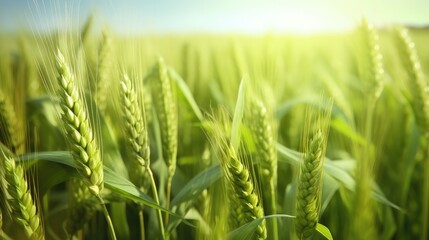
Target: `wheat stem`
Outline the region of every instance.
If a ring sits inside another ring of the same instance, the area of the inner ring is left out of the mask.
[[[105,203],[101,196],[98,195],[96,196],[100,203],[101,204],[103,213],[107,222],[108,227],[110,236],[112,240],[116,240],[116,236],[113,224],[110,216]]]
[[[303,140],[304,148],[304,159],[300,166],[297,184],[296,201],[296,206],[295,211],[296,215],[295,224],[295,230],[296,234],[299,239],[309,239],[313,235],[320,216],[321,203],[323,183],[322,179],[323,175],[323,168],[329,130],[330,117],[332,109],[332,101],[328,100],[323,103],[324,109],[318,110],[308,107],[306,114],[306,122],[304,128]]]
[[[275,148],[274,131],[272,126],[269,121],[267,110],[261,100],[256,102],[252,102],[251,107],[251,115],[252,123],[251,127],[254,135],[257,156],[261,165],[262,178],[261,178],[263,190],[262,192],[264,207],[264,211],[266,215],[272,215],[277,213],[276,207],[277,201],[276,191],[277,179],[277,154]],[[271,225],[272,232],[268,233],[274,240],[278,239],[278,226],[275,218]]]
[[[159,199],[157,190],[152,171],[149,171],[149,176],[151,180],[151,185],[153,196],[155,201],[159,206]],[[164,240],[165,236],[164,224],[162,220],[162,214],[160,210],[157,210],[157,214],[161,232],[161,235]]]
[[[168,74],[167,69],[162,59],[160,59],[157,64],[154,70],[153,87],[153,94],[155,101],[156,110],[161,132],[162,149],[163,159],[165,160],[168,170],[166,196],[167,194],[166,204],[166,208],[169,208],[171,193],[171,184],[176,168],[176,164],[178,137],[178,121],[176,101],[175,100],[170,78]],[[168,225],[169,214],[166,212],[165,219],[165,224]]]
[[[411,99],[411,103],[417,124],[423,134],[427,140],[427,144],[429,141],[429,101],[427,81],[422,69],[420,61],[414,43],[410,37],[407,29],[403,28],[398,30],[398,48],[401,52],[401,59],[407,73],[408,81],[412,95]],[[427,239],[428,233],[429,209],[429,154],[424,164],[424,170],[425,178],[424,183],[422,186],[422,192],[423,198],[422,202],[421,225],[422,226],[421,233],[421,239]],[[429,147],[427,146],[427,152],[429,152]]]
[[[145,116],[144,106],[138,100],[137,92],[128,76],[125,74],[121,83],[122,103],[123,113],[126,123],[127,136],[129,145],[132,150],[134,158],[133,159],[133,169],[131,172],[131,177],[134,183],[141,188],[146,189],[145,183],[150,182],[154,199],[157,204],[160,205],[156,185],[150,165],[150,150],[147,129],[147,124]],[[164,226],[161,212],[158,208],[157,212],[158,220],[162,235],[164,238]]]
[[[145,240],[145,233],[144,214],[143,209],[139,209],[139,214],[140,231],[141,240]]]

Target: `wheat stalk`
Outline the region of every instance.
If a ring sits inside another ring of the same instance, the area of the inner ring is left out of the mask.
[[[304,162],[301,166],[298,183],[295,229],[299,239],[306,239],[312,236],[319,218],[320,208],[322,175],[323,171],[323,160],[324,162],[323,147],[324,137],[321,131],[319,129],[313,136],[308,144],[308,152],[305,153]]]
[[[256,177],[251,168],[251,163],[247,162],[242,155],[238,155],[226,133],[229,133],[230,124],[227,120],[226,112],[222,111],[220,113],[219,120],[215,120],[209,124],[208,133],[209,138],[215,150],[217,156],[220,162],[221,169],[223,173],[227,192],[227,198],[230,205],[229,212],[230,218],[228,219],[230,227],[234,228],[250,222],[254,220],[264,217],[264,211],[259,191],[255,183]],[[267,235],[266,222],[264,218],[256,229],[256,237],[259,239],[266,239]]]
[[[231,184],[235,195],[238,199],[238,201],[241,206],[241,210],[238,217],[241,225],[242,225],[256,219],[261,218],[264,216],[263,206],[254,183],[254,176],[252,176],[249,170],[242,162],[238,157],[235,151],[232,146],[227,149],[228,154],[227,158],[224,163],[224,171],[229,183]],[[265,221],[264,219],[257,228],[256,233],[258,239],[265,239],[267,234],[265,225]]]
[[[129,168],[131,180],[139,187],[146,191],[149,183],[151,185],[152,191],[155,201],[159,206],[159,200],[156,186],[152,171],[150,167],[150,149],[144,107],[139,101],[137,93],[135,88],[128,76],[129,75],[124,74],[121,84],[122,106],[123,117],[126,123],[126,136],[130,149],[132,149],[133,157]],[[158,214],[158,220],[160,225],[161,233],[164,239],[164,226],[160,210],[157,210]],[[142,231],[145,229],[142,225]],[[141,221],[143,221],[143,217],[141,217]]]
[[[178,139],[178,116],[176,102],[171,84],[171,80],[168,74],[167,69],[163,60],[160,58],[154,70],[153,91],[154,103],[156,107],[156,112],[159,123],[161,133],[162,149],[163,158],[166,163],[168,170],[167,188],[166,190],[167,194],[166,206],[169,208],[171,189],[171,184],[176,168],[176,163]],[[165,223],[168,224],[168,212],[166,215]]]
[[[75,78],[68,66],[63,55],[58,48],[57,57],[56,55],[59,86],[59,92],[61,100],[60,106],[62,110],[61,117],[65,129],[65,133],[71,143],[78,172],[83,176],[83,179],[89,190],[98,200],[100,203],[108,225],[111,238],[116,239],[116,236],[111,219],[104,201],[100,194],[103,189],[103,165],[98,144],[97,143],[88,118],[88,113],[85,107],[85,103],[79,93]]]
[[[368,91],[368,98],[362,103],[365,103],[362,113],[362,132],[366,142],[363,146],[355,145],[353,149],[356,159],[358,159],[356,171],[356,176],[357,182],[354,197],[354,202],[355,206],[353,214],[355,216],[352,221],[353,236],[357,238],[374,238],[377,234],[377,230],[374,226],[375,221],[373,201],[370,194],[375,162],[375,156],[372,147],[374,142],[373,135],[375,116],[375,110],[384,86],[384,80],[383,78],[384,70],[382,62],[382,55],[380,52],[380,46],[378,42],[378,36],[375,28],[364,19],[363,19],[358,32],[360,50],[359,53],[364,54],[359,58],[360,68],[359,76],[362,80],[366,80],[369,87],[364,91]],[[367,229],[363,233],[361,229]]]
[[[296,206],[295,210],[296,214],[295,227],[296,234],[299,239],[308,239],[313,235],[320,216],[320,212],[322,192],[322,184],[323,168],[328,136],[331,110],[332,108],[332,100],[323,103],[324,109],[320,110],[316,110],[310,107],[306,111],[306,124],[304,128],[303,140],[304,148],[304,158],[300,168],[297,184],[296,202]]]
[[[24,170],[21,165],[16,164],[15,160],[11,157],[7,156],[2,152],[3,157],[2,161],[4,161],[4,174],[3,178],[5,182],[8,206],[9,206],[12,212],[11,213],[12,218],[23,227],[25,235],[30,239],[44,239],[44,234],[37,208],[33,201],[25,176]]]
[[[61,97],[61,106],[62,112],[61,117],[65,128],[66,134],[72,145],[74,154],[74,158],[77,165],[79,173],[83,176],[88,187],[91,193],[98,196],[103,188],[103,167],[99,149],[97,144],[88,118],[88,114],[85,108],[85,104],[80,95],[73,75],[68,66],[62,53],[58,50],[57,57],[58,80],[60,84],[59,92]]]
[[[276,190],[277,182],[277,153],[275,147],[274,130],[272,125],[270,122],[267,110],[262,101],[252,101],[250,110],[251,114],[251,125],[256,147],[256,154],[259,161],[262,174],[261,185],[263,189],[262,193],[264,206],[264,211],[266,215],[277,214],[276,206],[277,202]],[[277,239],[277,223],[275,220],[272,225],[272,235],[274,239]]]
[[[429,141],[429,100],[427,80],[422,69],[419,57],[416,50],[415,45],[408,33],[407,28],[400,28],[397,32],[398,39],[397,44],[400,54],[403,66],[404,66],[407,74],[409,87],[411,91],[412,95],[410,98],[411,103],[417,124],[421,131],[425,136],[427,144]],[[429,211],[429,157],[424,164],[424,182],[422,192],[423,196],[422,207],[421,239],[427,239],[428,233]],[[426,145],[428,153],[429,149]]]

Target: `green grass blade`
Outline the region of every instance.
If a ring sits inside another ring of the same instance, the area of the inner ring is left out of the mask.
[[[331,122],[331,127],[336,130],[340,133],[347,137],[354,142],[364,145],[366,144],[366,141],[364,137],[358,133],[348,125],[347,124],[343,119],[336,117],[337,118],[333,118]]]
[[[68,151],[46,151],[42,152],[39,152],[29,153],[19,156],[19,161],[27,162],[44,161],[48,161],[58,163],[69,166],[69,167],[76,168],[77,166],[73,158],[73,155]]]
[[[323,178],[323,188],[322,193],[321,208],[320,212],[321,211],[320,215],[322,216],[325,210],[332,198],[337,192],[340,187],[340,186],[339,182],[329,175],[324,175]]]
[[[182,78],[175,70],[170,67],[168,69],[170,75],[174,80],[179,88],[181,94],[186,100],[193,112],[195,116],[200,122],[204,121],[204,117],[201,111],[192,94],[186,83]]]
[[[205,189],[207,188],[215,182],[220,179],[221,174],[219,165],[215,165],[203,171],[190,180],[173,199],[171,202],[171,206],[179,205],[181,203],[196,197]]]
[[[152,198],[151,198],[144,193],[140,191],[137,187],[128,180],[118,175],[112,170],[104,166],[105,181],[104,182],[107,188],[108,188],[119,195],[125,198],[148,206],[162,211],[172,213],[164,208],[157,205]]]
[[[339,182],[341,185],[345,186],[348,190],[354,191],[356,183],[354,179],[348,171],[341,168],[340,165],[333,163],[336,162],[325,157],[324,171],[323,175],[329,175]],[[280,144],[277,145],[278,152],[280,155],[279,162],[285,162],[293,165],[297,167],[302,159],[302,153],[295,151],[284,146]],[[381,203],[389,206],[400,211],[404,211],[400,207],[388,200],[377,185],[378,184],[373,184],[372,197],[376,200]]]
[[[105,177],[104,182],[107,188],[108,188],[119,195],[127,199],[141,203],[156,209],[159,209],[165,212],[172,213],[166,209],[161,207],[154,202],[151,198],[144,193],[140,191],[137,187],[124,177],[120,176],[114,171],[107,167],[104,167],[104,173]],[[31,153],[23,155],[18,159],[21,161],[48,161],[65,165],[71,167],[75,169],[76,167],[73,157],[71,153],[66,151],[54,151],[50,152]],[[75,176],[78,176],[77,171]],[[62,179],[66,180],[67,178]]]
[[[329,229],[325,226],[319,223],[316,226],[316,231],[318,232],[327,239],[329,240],[333,240],[332,234],[331,233]]]

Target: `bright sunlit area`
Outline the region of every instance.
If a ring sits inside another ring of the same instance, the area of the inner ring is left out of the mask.
[[[19,0],[13,1],[1,0],[0,5],[0,31],[13,31],[22,27],[30,27],[34,29],[48,30],[60,26],[66,21],[74,24],[85,21],[89,14],[95,14],[99,24],[107,24],[116,32],[123,34],[172,33],[246,33],[250,34],[277,33],[307,34],[325,32],[338,32],[350,30],[364,17],[377,26],[385,26],[394,24],[423,25],[429,23],[429,15],[427,11],[429,7],[429,2],[424,0],[413,0],[405,2],[401,0],[381,0],[377,1],[367,0],[359,1],[343,0],[251,0],[247,1],[235,0],[208,0],[202,1],[192,0],[174,1],[170,0],[148,1],[129,0],[123,1],[102,0],[78,1],[40,0]]]

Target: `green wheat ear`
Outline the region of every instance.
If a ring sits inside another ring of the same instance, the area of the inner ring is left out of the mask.
[[[109,84],[111,83],[110,79],[112,71],[111,69],[113,64],[112,63],[111,49],[112,47],[111,41],[108,30],[104,29],[102,33],[102,38],[99,49],[98,54],[98,76],[96,96],[96,102],[98,107],[103,114],[106,113],[106,110],[108,102],[107,95],[108,97]]]
[[[25,175],[24,170],[21,165],[17,164],[13,157],[9,157],[2,153],[4,168],[2,174],[5,175],[1,177],[5,180],[5,190],[8,205],[11,210],[11,215],[13,219],[23,227],[25,235],[30,239],[44,239],[44,234],[39,214],[36,206],[33,201]]]
[[[176,160],[178,139],[178,123],[177,108],[170,77],[167,70],[167,67],[162,59],[159,59],[154,71],[153,88],[153,93],[154,103],[156,107],[156,112],[160,125],[163,157],[167,165],[169,178],[172,178],[175,172],[176,166]]]
[[[297,235],[300,239],[306,239],[312,236],[314,232],[319,219],[322,189],[321,188],[323,169],[323,161],[324,157],[323,152],[323,147],[324,137],[321,131],[319,129],[312,137],[308,145],[308,152],[305,153],[304,162],[301,167],[298,184],[295,227]]]
[[[234,194],[237,198],[237,202],[241,205],[241,210],[238,217],[241,225],[248,223],[253,220],[261,218],[264,216],[264,212],[261,200],[255,185],[254,182],[254,177],[249,170],[243,163],[239,158],[234,149],[231,146],[228,150],[228,158],[225,163],[226,171],[226,175],[228,180],[232,187]],[[258,239],[266,239],[267,235],[266,224],[264,219],[258,226],[256,230],[256,234]]]
[[[255,185],[256,177],[250,166],[252,164],[244,160],[242,155],[238,154],[232,145],[227,135],[229,124],[226,119],[225,113],[221,112],[221,119],[216,122],[213,122],[213,129],[210,129],[209,136],[213,146],[216,150],[216,154],[220,162],[221,169],[223,173],[227,191],[227,197],[231,205],[230,210],[230,219],[228,219],[231,228],[236,228],[257,219],[264,217],[264,211],[261,198],[256,183]],[[266,221],[263,219],[256,229],[256,237],[259,239],[266,239],[267,237]]]
[[[324,161],[327,144],[330,117],[332,106],[332,101],[330,101],[325,104],[327,108],[324,110],[315,110],[311,108],[307,110],[306,123],[303,139],[304,149],[304,158],[300,168],[297,185],[296,202],[296,208],[295,231],[299,239],[308,239],[313,235],[320,216],[322,189],[322,181]]]
[[[251,116],[252,122],[251,128],[254,134],[256,149],[256,153],[261,165],[262,175],[262,185],[265,190],[263,194],[265,210],[266,214],[276,214],[276,194],[277,172],[277,153],[275,147],[274,128],[269,118],[267,109],[261,101],[253,101],[251,105]]]
[[[381,54],[379,42],[379,37],[376,30],[373,25],[367,22],[364,18],[360,27],[359,28],[359,37],[361,40],[360,44],[362,48],[360,53],[364,55],[360,58],[359,66],[360,68],[360,76],[371,87],[371,91],[374,95],[375,99],[379,98],[384,88],[384,83],[383,76],[384,72],[383,61],[383,55]]]
[[[423,71],[421,65],[414,43],[409,35],[407,28],[401,28],[397,30],[397,47],[399,51],[401,59],[402,64],[406,72],[406,76],[408,79],[407,83],[412,94],[411,100],[413,109],[416,119],[417,124],[424,134],[428,134],[429,130],[429,97],[427,93],[427,82]]]
[[[272,215],[277,213],[276,204],[277,206],[277,164],[278,166],[277,157],[277,153],[275,147],[275,136],[272,121],[266,108],[262,101],[251,101],[250,107],[251,119],[251,127],[256,147],[256,156],[260,163],[261,177],[261,182],[264,211],[266,215]],[[273,221],[271,225],[269,234],[273,239],[277,239],[278,226],[276,221]]]
[[[168,210],[170,204],[172,180],[176,170],[178,139],[178,115],[175,96],[173,90],[171,80],[167,70],[167,67],[162,59],[159,59],[153,71],[152,88],[156,113],[158,120],[161,134],[162,148],[162,154],[163,158],[166,163],[168,171],[166,191],[166,207]],[[168,224],[169,218],[168,212],[165,216],[165,223]]]
[[[22,153],[24,146],[20,141],[18,135],[17,127],[16,122],[16,115],[11,102],[4,94],[2,90],[0,90],[0,137],[4,137],[4,144],[15,153]]]
[[[137,92],[128,75],[124,74],[123,79],[121,82],[121,95],[122,99],[121,104],[123,116],[125,122],[126,134],[125,136],[128,141],[128,145],[132,152],[133,158],[129,164],[130,180],[144,191],[148,189],[149,185],[151,186],[154,199],[157,204],[159,204],[159,200],[156,185],[150,165],[150,149],[144,105],[139,101]],[[162,237],[165,238],[164,225],[161,213],[158,209],[157,214],[158,220]],[[143,222],[143,207],[142,205],[140,210],[141,218],[141,222]]]
[[[95,137],[88,118],[88,113],[85,107],[85,104],[79,93],[75,78],[68,66],[62,53],[58,50],[57,57],[56,55],[59,86],[59,92],[61,100],[60,104],[62,109],[61,118],[64,124],[66,137],[68,138],[72,146],[75,161],[79,172],[83,177],[91,193],[98,196],[103,188],[103,166],[99,148],[96,142]]]
[[[407,28],[401,28],[397,30],[397,38],[398,36],[397,46],[400,52],[401,60],[406,72],[407,83],[410,89],[411,96],[408,96],[418,126],[425,137],[427,142],[429,142],[429,100],[427,79],[421,66],[421,63],[414,43],[409,35]],[[423,197],[421,215],[421,239],[426,239],[429,233],[428,229],[429,221],[429,159],[426,159],[424,166],[424,180],[425,184],[422,185],[422,193]],[[428,147],[427,151],[429,151]]]
[[[144,114],[144,110],[138,101],[137,93],[128,75],[124,74],[121,84],[122,106],[123,117],[126,123],[126,135],[128,142],[128,144],[132,150],[133,155],[133,159],[130,165],[130,176],[133,183],[147,191],[149,180],[148,171],[150,164],[150,152],[148,135],[147,130],[147,126]]]

